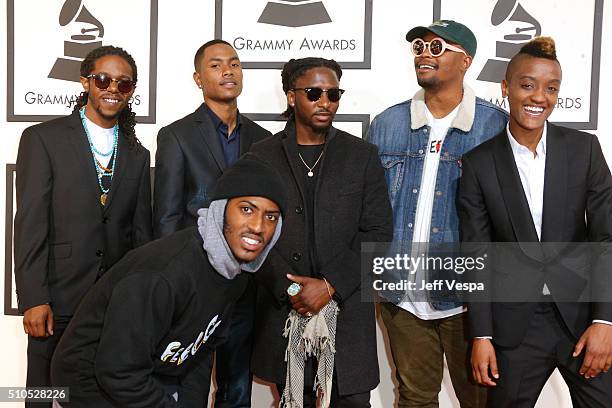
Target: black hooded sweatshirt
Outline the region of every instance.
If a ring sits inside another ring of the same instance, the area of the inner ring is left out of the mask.
[[[205,354],[213,350],[228,319],[231,307],[244,291],[249,279],[248,274],[243,273],[230,280],[222,276],[213,269],[202,246],[204,242],[195,226],[150,243],[129,253],[98,281],[85,297],[58,345],[52,360],[52,385],[69,387],[70,403],[61,402],[63,407],[202,407],[207,405],[208,391],[201,387],[209,373],[209,365],[201,363]],[[174,387],[178,389],[178,402],[167,392]]]

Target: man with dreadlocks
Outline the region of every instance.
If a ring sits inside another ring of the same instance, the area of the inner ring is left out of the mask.
[[[464,156],[458,201],[462,240],[466,243],[504,242],[505,254],[510,243],[519,242],[509,256],[493,258],[495,271],[483,276],[484,285],[491,288],[491,296],[468,304],[468,318],[473,344],[471,359],[473,376],[478,383],[490,387],[488,406],[499,408],[534,407],[545,382],[557,368],[568,385],[574,407],[612,407],[612,373],[607,373],[612,364],[612,247],[612,177],[596,136],[552,124],[547,121],[557,103],[562,74],[553,39],[546,37],[537,37],[522,47],[511,60],[501,85],[502,95],[509,100],[510,118],[505,130]],[[583,243],[596,243],[597,254]],[[509,293],[517,296],[503,303]]]
[[[81,63],[80,81],[84,89],[72,114],[27,128],[21,138],[18,151],[16,180],[17,210],[15,222],[15,271],[19,311],[24,312],[23,325],[28,337],[28,352],[27,387],[50,385],[49,366],[53,351],[85,292],[115,263],[129,250],[145,243],[152,238],[151,223],[149,153],[139,142],[134,132],[135,116],[129,102],[137,82],[137,68],[132,56],[122,49],[114,46],[104,46],[91,51]]]
[[[391,215],[383,169],[378,158],[376,147],[332,126],[343,90],[338,87],[342,71],[337,62],[321,58],[290,59],[281,72],[283,89],[287,97],[286,126],[283,131],[253,146],[254,153],[277,169],[285,182],[290,210],[286,211],[285,226],[277,245],[271,252],[258,277],[259,282],[253,362],[253,374],[276,384],[284,406],[293,408],[314,407],[319,394],[321,407],[369,407],[370,392],[379,383],[373,303],[361,302],[360,250],[362,242],[388,241],[392,238]]]

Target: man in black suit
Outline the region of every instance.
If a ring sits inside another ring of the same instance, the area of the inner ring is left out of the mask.
[[[467,309],[473,341],[471,362],[474,377],[480,384],[491,386],[489,404],[493,407],[533,407],[549,376],[557,367],[569,387],[574,407],[612,407],[612,374],[608,372],[612,362],[612,282],[610,242],[612,238],[612,179],[597,138],[593,135],[546,123],[556,104],[561,82],[561,69],[552,39],[543,37],[527,43],[511,61],[502,84],[503,96],[509,98],[510,118],[506,131],[468,153],[462,160],[463,171],[458,202],[463,242],[506,242],[503,253],[511,255],[498,262],[484,278],[494,302],[471,302]],[[599,242],[597,258],[583,248],[586,242]],[[507,298],[512,296],[514,302],[500,302],[500,295]],[[584,300],[585,293],[591,295],[590,302]]]
[[[24,313],[23,325],[28,336],[28,355],[27,386],[50,386],[49,365],[54,348],[85,292],[115,263],[129,250],[151,240],[150,153],[140,144],[134,132],[135,116],[129,104],[137,79],[137,70],[133,58],[121,48],[106,45],[93,51],[81,63],[80,80],[84,89],[71,115],[30,127],[24,131],[19,145],[16,182],[17,208],[15,223],[15,271],[19,310]]]
[[[289,406],[315,407],[316,399],[313,384],[322,394],[320,406],[345,407],[369,407],[370,392],[379,382],[376,343],[374,305],[361,299],[361,242],[384,242],[392,239],[392,216],[383,169],[375,146],[331,126],[343,91],[338,87],[342,71],[337,62],[320,58],[305,58],[286,62],[282,72],[283,89],[287,96],[287,124],[284,130],[253,147],[254,154],[277,169],[286,184],[288,203],[281,237],[256,277],[258,283],[256,327],[253,357],[253,373],[259,377],[276,384],[283,402]],[[304,347],[312,352],[308,361],[304,361]]]
[[[200,46],[194,58],[195,71],[192,78],[202,91],[205,102],[194,112],[160,130],[158,134],[155,167],[154,210],[154,236],[158,238],[197,224],[197,210],[209,206],[210,194],[223,171],[230,166],[256,142],[270,136],[269,132],[239,113],[237,106],[237,99],[241,92],[243,75],[239,58],[231,45],[223,40],[212,40]],[[254,290],[251,283],[235,307],[229,331],[228,342],[217,348],[216,375],[218,389],[215,400],[216,407],[250,407],[251,385],[252,377],[250,373],[249,358],[251,352],[254,296]]]

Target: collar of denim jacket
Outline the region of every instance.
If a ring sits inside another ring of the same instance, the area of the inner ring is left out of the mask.
[[[464,84],[464,88],[463,97],[459,109],[456,116],[451,123],[451,128],[455,128],[467,133],[471,130],[474,120],[475,113],[476,97],[474,92],[468,85]],[[411,127],[413,131],[429,124],[428,123],[426,112],[425,97],[424,99],[425,92],[421,87],[413,97],[410,108],[411,112]]]

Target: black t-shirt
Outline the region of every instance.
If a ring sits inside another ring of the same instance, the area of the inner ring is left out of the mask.
[[[309,214],[308,239],[310,249],[309,253],[311,269],[310,273],[313,277],[318,271],[313,270],[316,264],[314,257],[313,250],[315,246],[314,227],[314,201],[315,191],[321,166],[324,144],[318,145],[298,145],[298,153],[302,156],[298,158],[300,166],[304,170],[302,174],[306,187],[306,192],[305,203],[307,214]],[[313,177],[308,176],[309,168],[312,169]],[[302,160],[307,164],[305,166]]]

